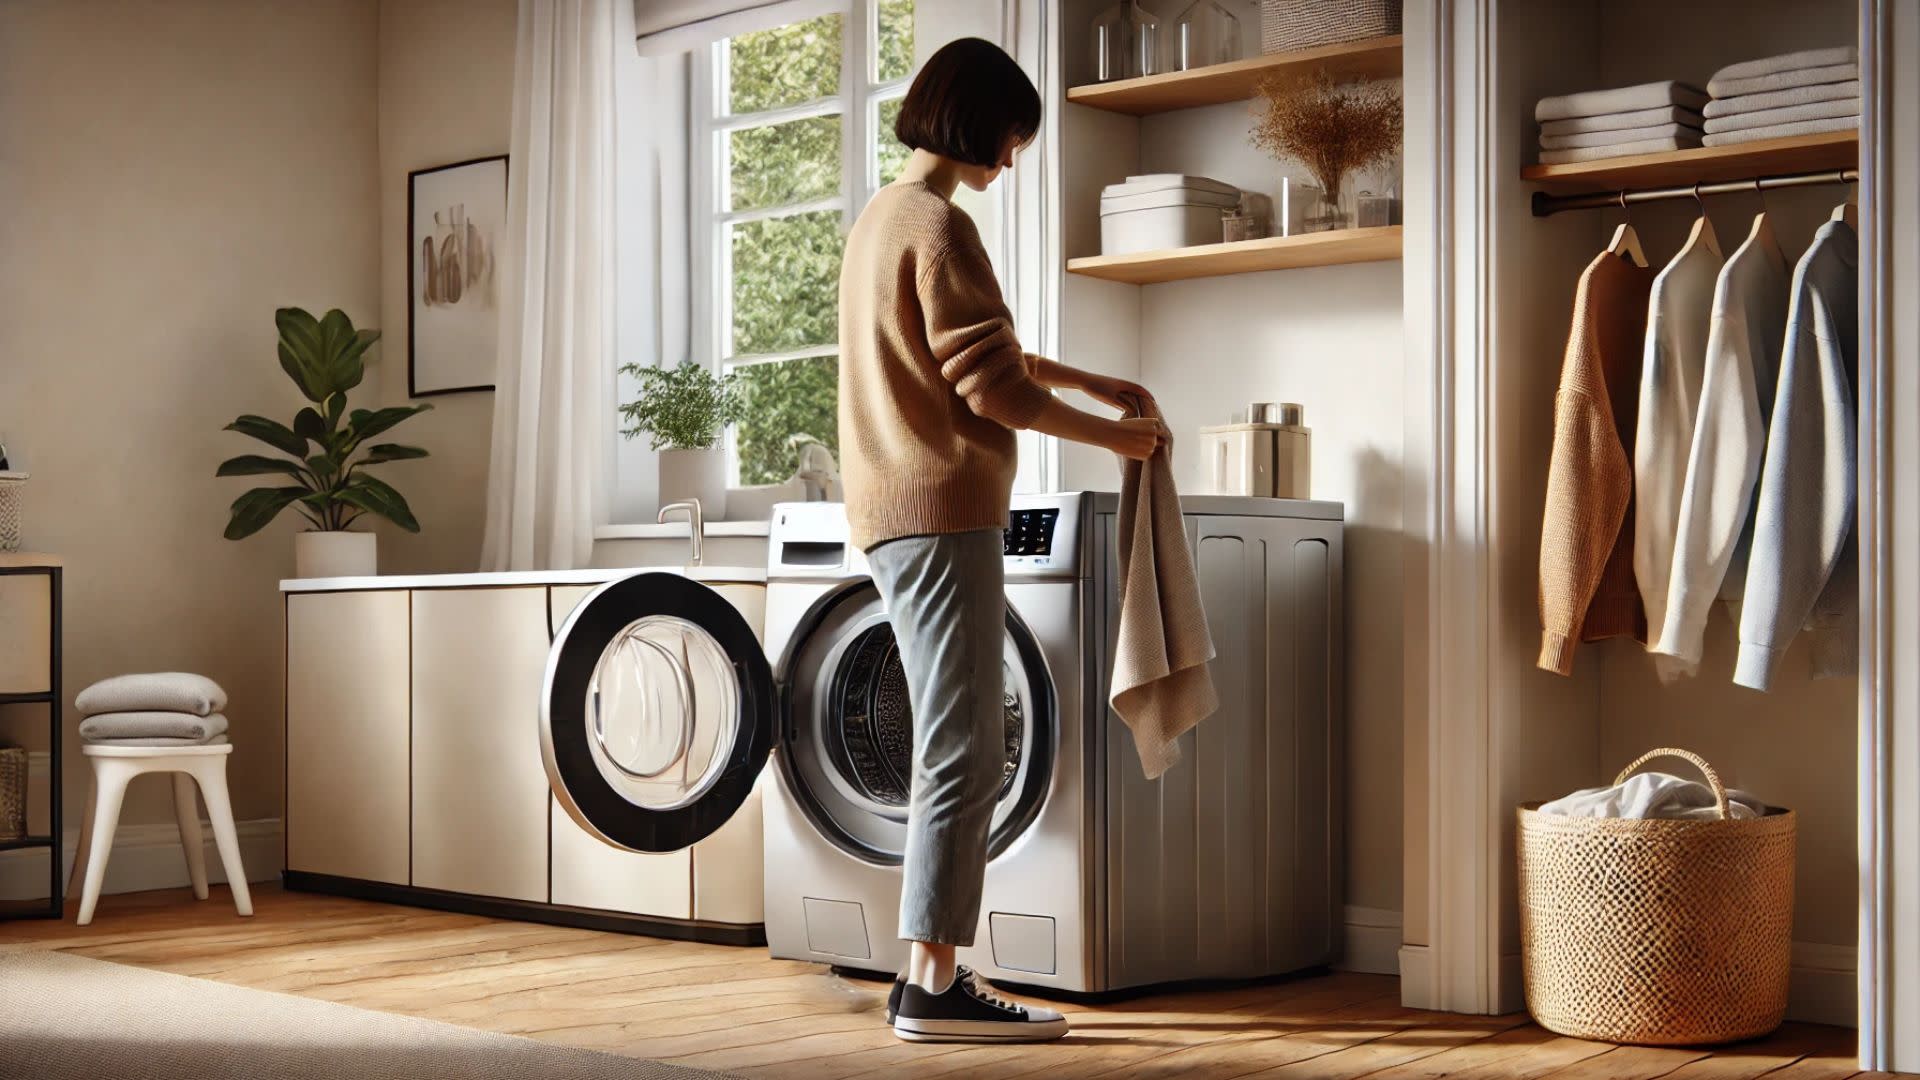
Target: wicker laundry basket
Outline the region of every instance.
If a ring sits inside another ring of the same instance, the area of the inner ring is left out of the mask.
[[[24,748],[0,747],[0,841],[22,840],[26,832],[28,765],[28,753]]]
[[[21,547],[22,527],[21,496],[28,473],[0,471],[0,552],[17,551]]]
[[[1564,1036],[1665,1046],[1711,1044],[1760,1036],[1780,1026],[1787,1002],[1793,899],[1796,819],[1791,811],[1771,807],[1761,818],[1732,819],[1723,783],[1704,759],[1681,749],[1655,749],[1621,770],[1616,786],[1653,757],[1677,756],[1699,767],[1714,791],[1721,820],[1579,818],[1539,813],[1535,802],[1518,809],[1518,872],[1525,993],[1529,1010],[1540,1025]]]
[[[1273,53],[1402,33],[1402,0],[1261,0],[1262,52]]]

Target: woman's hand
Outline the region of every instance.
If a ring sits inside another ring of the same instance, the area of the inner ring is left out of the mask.
[[[1108,448],[1123,457],[1137,461],[1147,461],[1158,449],[1171,446],[1171,434],[1164,422],[1155,417],[1134,417],[1111,421],[1113,426],[1107,442]]]
[[[1154,404],[1152,396],[1145,387],[1135,382],[1114,376],[1085,372],[1080,380],[1080,389],[1091,397],[1125,413],[1150,410]]]

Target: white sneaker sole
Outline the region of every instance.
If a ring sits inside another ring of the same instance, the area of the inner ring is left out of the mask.
[[[1023,1043],[1054,1041],[1068,1033],[1069,1026],[1066,1020],[1011,1022],[932,1020],[897,1017],[893,1023],[894,1032],[901,1040],[917,1042],[978,1042]]]

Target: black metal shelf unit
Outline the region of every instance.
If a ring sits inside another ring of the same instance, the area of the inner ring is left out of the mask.
[[[58,565],[0,565],[0,576],[42,575],[48,579],[49,601],[49,667],[46,691],[0,694],[0,705],[44,705],[48,711],[49,768],[48,773],[49,823],[48,835],[31,835],[18,840],[0,841],[0,851],[44,849],[48,852],[49,874],[48,896],[44,903],[32,900],[0,902],[0,920],[23,918],[62,918],[64,889],[61,843],[62,831],[62,711],[61,704],[62,634],[62,568]]]

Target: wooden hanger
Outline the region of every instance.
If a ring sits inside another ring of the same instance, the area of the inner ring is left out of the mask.
[[[1858,209],[1855,200],[1857,189],[1848,186],[1846,199],[1834,209],[1830,216],[1830,221],[1843,222],[1853,229],[1858,230]]]
[[[1637,267],[1646,268],[1649,264],[1636,232],[1630,221],[1623,221],[1616,229],[1607,247],[1607,251],[1615,255],[1628,259]],[[1622,190],[1619,196],[1620,206],[1624,214],[1627,209],[1625,196],[1626,192]]]
[[[1691,249],[1695,244],[1703,244],[1717,258],[1723,257],[1717,235],[1707,213],[1699,191],[1700,185],[1695,183],[1693,193],[1699,208],[1699,216],[1693,224],[1683,250]]]

